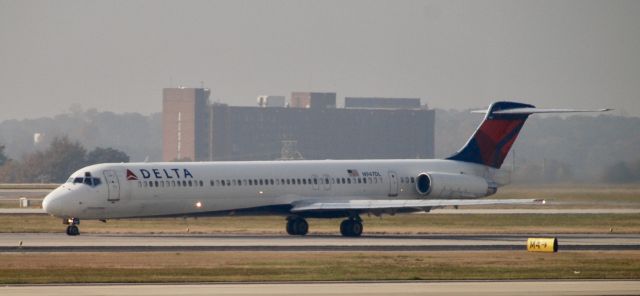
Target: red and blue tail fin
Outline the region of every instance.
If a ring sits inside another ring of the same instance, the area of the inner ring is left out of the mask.
[[[496,168],[500,168],[510,149],[518,135],[527,118],[533,112],[504,112],[507,110],[517,109],[518,110],[530,110],[536,107],[532,105],[514,102],[495,102],[489,106],[485,118],[475,132],[462,149],[447,159],[480,164]]]
[[[562,113],[585,112],[603,112],[613,110],[611,109],[538,109],[531,105],[522,103],[505,101],[492,103],[487,110],[477,111],[473,113],[487,113],[483,121],[472,136],[460,151],[446,159],[480,164],[496,168],[500,168],[510,149],[529,115],[537,113]]]

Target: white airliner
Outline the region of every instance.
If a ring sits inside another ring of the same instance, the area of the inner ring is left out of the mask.
[[[478,199],[494,194],[499,186],[495,176],[528,116],[535,113],[596,112],[609,110],[561,109],[537,109],[531,105],[513,102],[495,102],[488,107],[483,121],[462,149],[447,159],[437,160],[408,159],[404,160],[333,160],[277,161],[199,162],[122,163],[97,164],[83,168],[72,174],[68,181],[47,195],[43,202],[43,209],[50,214],[63,219],[69,235],[79,235],[78,225],[81,219],[94,219],[101,220],[126,218],[206,216],[240,214],[267,214],[286,216],[286,232],[292,235],[306,235],[309,229],[305,218],[347,218],[339,225],[342,236],[361,236],[363,229],[360,214],[368,213],[376,215],[427,211],[448,206],[502,204],[536,204],[544,201],[529,199]]]

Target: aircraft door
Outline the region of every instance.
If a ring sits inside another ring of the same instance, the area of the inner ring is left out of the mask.
[[[319,184],[321,181],[318,175],[312,175],[312,186],[313,190],[318,190],[320,189],[320,185]]]
[[[389,184],[389,192],[388,196],[392,197],[397,196],[398,196],[398,181],[396,172],[390,171],[388,172]]]
[[[116,172],[112,170],[105,170],[103,172],[107,185],[108,197],[108,201],[113,201],[111,202],[119,201],[120,199],[120,186],[118,178]]]
[[[322,177],[323,190],[328,191],[331,189],[331,179],[329,175],[328,174],[324,174]]]

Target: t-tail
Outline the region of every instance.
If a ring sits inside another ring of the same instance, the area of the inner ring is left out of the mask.
[[[522,103],[502,101],[492,103],[487,110],[475,111],[471,111],[474,113],[486,113],[485,118],[465,145],[456,153],[446,159],[480,164],[496,168],[500,168],[509,151],[516,139],[528,116],[535,113],[557,113],[580,112],[599,112],[608,111],[612,109],[539,109],[532,105]]]

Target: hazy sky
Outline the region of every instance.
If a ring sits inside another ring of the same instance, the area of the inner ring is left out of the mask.
[[[640,1],[263,1],[0,1],[0,120],[54,115],[68,110],[74,104],[101,110],[147,113],[161,111],[161,90],[165,87],[202,85],[212,89],[212,100],[238,105],[254,105],[258,94],[289,95],[291,91],[336,91],[340,102],[346,96],[420,97],[432,107],[461,109],[483,106],[493,100],[518,99],[543,107],[609,107],[629,115],[640,116]]]

